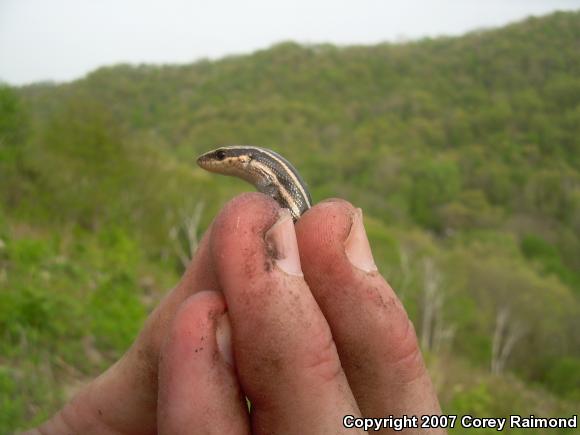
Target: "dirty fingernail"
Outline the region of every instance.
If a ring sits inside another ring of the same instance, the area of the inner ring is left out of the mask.
[[[266,232],[265,239],[268,248],[277,266],[282,270],[288,274],[298,276],[303,276],[301,268],[297,240],[293,220],[289,209],[280,209],[279,218],[270,229]]]
[[[217,321],[216,332],[216,336],[217,346],[220,353],[225,362],[233,366],[234,362],[232,345],[231,334],[231,326],[227,312],[226,311]]]
[[[363,223],[362,209],[357,208],[352,216],[352,223],[350,232],[345,242],[345,251],[350,263],[357,268],[366,272],[372,272],[377,270],[377,268],[373,258],[370,246]]]

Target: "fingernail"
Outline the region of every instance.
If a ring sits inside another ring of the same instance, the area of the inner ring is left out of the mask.
[[[297,240],[292,217],[289,209],[280,209],[279,218],[270,229],[266,232],[265,239],[268,248],[277,266],[282,270],[288,274],[298,276],[303,276],[301,268]]]
[[[217,319],[216,334],[217,347],[224,360],[229,364],[233,366],[234,364],[232,344],[231,337],[231,326],[227,312],[226,312]]]
[[[348,258],[352,265],[365,272],[377,271],[377,268],[373,258],[370,246],[363,223],[362,209],[357,208],[352,217],[352,222],[350,232],[345,243],[345,251]]]

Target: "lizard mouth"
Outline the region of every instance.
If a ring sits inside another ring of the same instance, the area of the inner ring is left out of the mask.
[[[204,169],[208,170],[212,170],[216,164],[216,160],[212,158],[213,151],[210,151],[205,153],[198,157],[196,161],[198,166],[199,166]]]

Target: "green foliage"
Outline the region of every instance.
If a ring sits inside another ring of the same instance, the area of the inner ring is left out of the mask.
[[[23,176],[21,163],[24,143],[26,139],[28,131],[28,118],[26,110],[24,108],[19,94],[13,89],[0,83],[0,196],[8,206],[12,206],[16,201],[18,197],[24,194],[24,186],[26,181]]]
[[[114,214],[118,211],[116,205],[132,170],[123,145],[119,130],[110,113],[105,107],[89,98],[74,95],[66,100],[63,108],[53,113],[38,140],[39,144],[33,143],[34,151],[29,154],[28,165],[38,178],[39,197],[46,201],[45,208],[52,211],[55,218],[75,221],[85,228],[95,228],[101,226],[103,221],[119,218]],[[110,198],[110,194],[116,194],[117,198]]]
[[[21,421],[24,415],[24,404],[18,400],[15,401],[14,398],[17,394],[20,385],[8,369],[0,366],[0,408],[3,412],[0,412],[0,428],[7,428],[12,427],[14,421]]]
[[[563,262],[561,256],[556,247],[537,236],[533,234],[527,234],[522,240],[521,245],[522,251],[527,258],[537,261],[541,266],[543,272],[547,274],[553,274],[559,277],[565,283],[571,286],[573,289],[580,290],[580,274],[572,272]]]
[[[97,339],[97,345],[103,349],[111,349],[119,353],[127,349],[136,336],[141,327],[146,316],[145,310],[135,291],[137,286],[134,280],[127,276],[113,276],[98,287],[92,296],[87,309],[91,324],[90,331]]]
[[[25,113],[20,104],[22,104],[18,95],[13,89],[0,83],[0,150],[4,151],[3,149],[9,146],[15,146],[23,141],[25,133],[26,123]]]
[[[112,349],[120,354],[127,349],[136,336],[146,316],[146,311],[135,290],[138,286],[136,279],[137,268],[141,258],[136,243],[119,230],[105,231],[101,236],[99,246],[104,254],[102,267],[108,271],[91,296],[87,309],[87,314],[91,321],[90,331],[97,339],[97,343],[101,349]]]
[[[0,401],[10,401],[11,405],[0,409],[0,432],[5,432],[19,424],[39,422],[61,405],[64,398],[62,389],[69,381],[70,366],[78,370],[77,376],[103,369],[107,363],[121,355],[136,335],[142,324],[147,310],[142,300],[138,278],[142,273],[139,268],[144,262],[137,242],[119,229],[104,230],[95,235],[79,230],[75,236],[79,244],[71,243],[67,235],[64,239],[39,235],[25,237],[13,235],[14,227],[9,225],[0,250],[0,356]],[[42,403],[41,413],[36,407]]]
[[[457,391],[453,398],[450,408],[454,414],[461,415],[472,415],[476,416],[495,415],[489,411],[493,408],[494,399],[493,395],[490,393],[489,388],[484,382],[467,389]]]
[[[70,315],[73,301],[58,293],[54,294],[45,291],[44,286],[50,278],[50,273],[47,267],[47,261],[50,257],[52,251],[49,244],[40,240],[21,239],[9,241],[4,249],[4,253],[0,252],[1,265],[6,264],[8,269],[4,273],[10,276],[8,283],[0,282],[0,328],[3,332],[7,344],[17,344],[23,334],[28,335],[34,340],[41,340],[45,338],[54,339],[67,330],[68,326],[73,319]],[[11,349],[0,345],[7,353]]]
[[[555,247],[550,244],[541,238],[533,234],[530,234],[525,236],[522,240],[521,244],[522,250],[524,254],[527,258],[536,258],[547,259],[548,261],[558,259],[559,261],[559,256],[558,252]]]
[[[567,357],[555,362],[548,372],[546,383],[553,391],[565,397],[579,401],[580,399],[580,358],[571,358]]]
[[[414,183],[410,193],[411,203],[410,202],[411,214],[419,224],[433,230],[440,231],[442,225],[437,213],[439,207],[452,201],[458,194],[461,188],[461,182],[459,170],[454,162],[449,161],[437,162],[427,161],[416,168],[413,174]]]

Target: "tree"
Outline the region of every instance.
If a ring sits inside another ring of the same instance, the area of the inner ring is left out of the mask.
[[[510,310],[507,306],[503,306],[498,309],[496,317],[495,325],[492,342],[491,369],[492,373],[499,374],[503,372],[507,362],[517,343],[523,336],[525,332],[524,326],[513,319]]]

